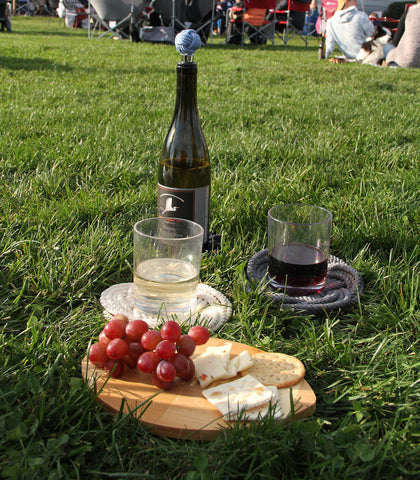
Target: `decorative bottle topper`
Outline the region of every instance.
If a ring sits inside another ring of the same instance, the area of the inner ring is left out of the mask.
[[[177,50],[183,57],[183,62],[192,62],[194,53],[197,49],[201,47],[201,40],[199,35],[192,29],[186,29],[177,34],[175,38],[175,45]]]

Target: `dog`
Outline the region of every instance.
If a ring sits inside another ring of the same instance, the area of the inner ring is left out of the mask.
[[[377,25],[372,36],[367,38],[361,47],[356,59],[359,63],[374,65],[380,65],[385,58],[384,51],[384,45],[390,42],[392,38],[392,34],[387,28]]]

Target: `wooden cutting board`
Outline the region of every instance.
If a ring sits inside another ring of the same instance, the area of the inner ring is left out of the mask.
[[[123,410],[126,414],[131,411],[137,416],[144,426],[149,428],[152,433],[173,438],[177,438],[201,440],[213,440],[230,422],[223,420],[219,411],[200,394],[202,390],[196,381],[182,382],[167,391],[160,391],[152,383],[149,375],[139,372],[137,368],[131,369],[126,369],[121,377],[117,379],[113,378],[108,379],[103,370],[96,369],[85,357],[81,365],[84,380],[93,388],[95,381],[98,399],[109,410],[114,413],[119,412],[123,401]],[[307,381],[303,380],[291,388],[294,406],[295,418],[304,418],[315,411],[316,397]],[[287,421],[291,419],[290,388],[279,389],[281,410],[283,414],[279,421]],[[252,355],[262,350],[256,348],[231,341],[232,345],[231,355],[235,356],[245,349]],[[211,338],[205,345],[197,347],[193,357],[203,352],[209,346],[219,346],[225,344],[226,340]]]

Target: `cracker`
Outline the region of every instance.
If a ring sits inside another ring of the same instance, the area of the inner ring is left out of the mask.
[[[295,357],[289,355],[278,353],[262,352],[252,355],[253,365],[245,371],[246,375],[251,375],[264,385],[272,385],[278,388],[287,388],[295,385],[303,379],[305,374],[305,368],[302,362]]]

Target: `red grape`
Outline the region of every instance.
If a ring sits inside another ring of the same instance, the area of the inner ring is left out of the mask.
[[[151,376],[153,384],[157,387],[164,390],[170,389],[172,386],[173,382],[165,382],[160,380],[155,373],[152,373],[152,376]]]
[[[105,370],[108,374],[115,378],[117,378],[121,376],[124,370],[124,368],[125,364],[123,359],[116,360],[110,359],[109,358],[105,364]]]
[[[111,340],[111,339],[107,337],[104,331],[105,330],[102,330],[99,335],[98,338],[99,342],[104,344],[105,346],[108,345]]]
[[[178,353],[187,356],[185,357],[189,357],[194,353],[196,345],[194,339],[188,335],[182,335],[179,339],[176,344]]]
[[[141,354],[139,358],[138,357],[137,367],[141,372],[146,373],[152,373],[156,368],[160,360],[158,355],[154,352],[150,351],[148,351],[142,354]]]
[[[145,321],[138,319],[131,321],[126,325],[125,329],[125,333],[128,338],[132,340],[141,340],[142,335],[148,331],[148,325]]]
[[[156,376],[163,382],[172,382],[176,375],[176,371],[174,365],[171,363],[165,360],[161,360],[157,366],[155,372]]]
[[[114,315],[113,315],[112,319],[120,320],[124,322],[126,324],[128,324],[129,320],[127,316],[125,314],[119,313]]]
[[[189,365],[188,358],[181,354],[176,353],[170,360],[170,362],[174,365],[176,372],[177,375],[180,376],[189,369]]]
[[[189,380],[194,376],[195,370],[194,364],[190,357],[194,352],[197,345],[202,345],[208,341],[210,335],[207,329],[202,326],[191,327],[188,335],[183,335],[180,325],[174,321],[166,321],[159,330],[149,330],[148,324],[139,318],[129,322],[127,316],[123,314],[116,314],[108,321],[99,335],[97,343],[92,344],[89,350],[89,360],[99,368],[104,368],[109,375],[115,378],[122,376],[125,367],[133,368],[137,367],[140,372],[151,374],[152,383],[157,387],[164,390],[170,389],[176,376],[184,380]]]
[[[174,356],[176,352],[176,346],[174,342],[167,340],[162,340],[156,347],[156,352],[159,356],[161,359],[168,360]]]
[[[146,351],[142,346],[140,342],[130,342],[128,345],[128,354],[134,357],[136,357],[136,359],[143,353]]]
[[[89,350],[89,360],[95,365],[100,368],[103,368],[108,358],[106,351],[106,347],[107,346],[102,343],[96,343],[92,344]]]
[[[192,337],[197,345],[204,345],[209,339],[210,335],[208,330],[206,327],[198,325],[198,326],[192,326],[188,332],[188,335]]]
[[[154,350],[159,342],[163,341],[162,340],[160,333],[156,330],[149,330],[142,335],[141,339],[141,343],[143,347],[147,350]]]
[[[106,348],[106,352],[109,358],[113,360],[118,360],[123,358],[128,352],[128,345],[126,341],[120,338],[116,338],[112,340],[109,343]]]
[[[161,328],[160,332],[162,339],[167,340],[171,340],[169,341],[175,342],[178,340],[182,333],[180,325],[177,322],[173,321],[166,321]]]
[[[105,325],[104,330],[105,335],[111,340],[117,338],[123,338],[125,334],[125,331],[126,325],[123,320],[114,317],[113,319],[112,319]]]
[[[125,365],[129,368],[135,368],[137,365],[138,357],[134,357],[128,354],[127,353],[124,357],[124,361]]]
[[[191,358],[187,358],[188,364],[189,364],[188,369],[183,372],[179,373],[178,376],[183,380],[187,380],[185,381],[192,379],[195,373],[195,366]]]
[[[124,357],[125,364],[130,368],[133,368],[137,366],[137,362],[140,355],[145,352],[145,349],[142,347],[140,342],[132,342],[128,344],[128,352]]]

